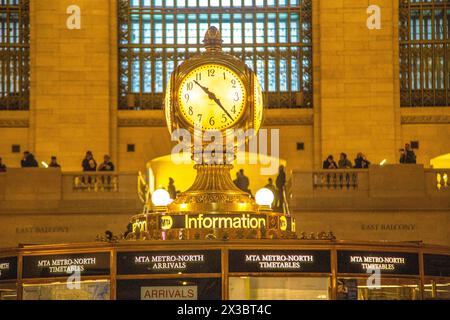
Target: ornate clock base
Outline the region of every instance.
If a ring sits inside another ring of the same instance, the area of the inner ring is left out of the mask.
[[[186,240],[221,239],[225,240],[232,239],[291,239],[296,238],[295,231],[295,220],[281,213],[276,213],[267,208],[260,208],[250,196],[249,194],[238,189],[231,180],[230,171],[234,166],[228,165],[196,165],[197,175],[192,187],[182,194],[165,210],[154,213],[135,216],[132,220],[133,232],[128,239],[156,240],[171,240],[175,239]]]

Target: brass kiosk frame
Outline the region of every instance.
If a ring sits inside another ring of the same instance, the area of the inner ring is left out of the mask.
[[[416,280],[419,285],[419,299],[424,299],[424,283],[431,280],[444,280],[450,283],[450,274],[430,276],[424,274],[424,254],[441,255],[450,261],[450,247],[426,245],[419,243],[400,242],[396,243],[363,242],[343,241],[286,240],[254,240],[222,241],[213,240],[205,241],[128,241],[113,243],[89,243],[50,245],[26,245],[19,248],[0,250],[0,258],[17,257],[17,281],[12,280],[0,281],[0,286],[17,284],[17,299],[21,300],[23,296],[23,286],[29,284],[45,284],[64,281],[67,277],[23,279],[23,258],[33,256],[86,253],[109,253],[110,261],[110,274],[102,276],[82,276],[82,281],[91,280],[110,280],[110,300],[117,300],[117,280],[169,279],[189,279],[214,278],[221,279],[221,291],[223,300],[229,299],[229,279],[234,276],[239,277],[245,276],[252,277],[329,277],[329,296],[332,300],[337,299],[337,279],[349,277],[354,278],[364,278],[363,274],[347,273],[338,273],[338,252],[343,250],[391,253],[412,253],[418,255],[418,274],[404,275],[382,275],[382,279],[395,278]],[[164,251],[170,252],[195,251],[207,251],[210,250],[221,250],[221,273],[192,273],[117,275],[117,254],[123,252],[141,252]],[[328,251],[330,255],[330,273],[298,272],[241,272],[235,273],[229,272],[229,250],[273,250],[277,252],[291,250],[305,250]]]

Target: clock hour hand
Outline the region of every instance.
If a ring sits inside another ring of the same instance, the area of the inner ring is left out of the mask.
[[[222,109],[231,120],[234,121],[234,120],[230,114],[223,106],[221,102],[216,96],[213,92],[211,92],[208,88],[201,85],[198,81],[194,80],[194,84],[195,82],[207,95],[208,93],[208,97],[212,100],[218,105],[222,108]]]

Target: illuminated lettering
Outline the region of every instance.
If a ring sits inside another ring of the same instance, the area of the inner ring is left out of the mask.
[[[187,229],[198,228],[237,228],[256,229],[260,229],[266,227],[266,221],[265,217],[252,217],[248,214],[243,214],[242,216],[234,217],[208,216],[201,214],[197,216],[185,216],[185,225]]]

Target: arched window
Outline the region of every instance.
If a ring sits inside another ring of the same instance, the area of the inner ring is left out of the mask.
[[[27,110],[29,107],[29,0],[0,0],[0,110]]]
[[[450,106],[450,2],[446,0],[400,0],[400,76],[401,106],[405,107],[424,106]]]
[[[211,25],[219,28],[222,34],[224,51],[229,52],[246,62],[257,74],[266,94],[266,106],[272,108],[281,108],[312,107],[312,59],[311,0],[147,0],[119,0],[119,109],[161,109],[163,100],[162,95],[170,74],[176,66],[189,57],[203,50],[202,40],[207,29]]]

